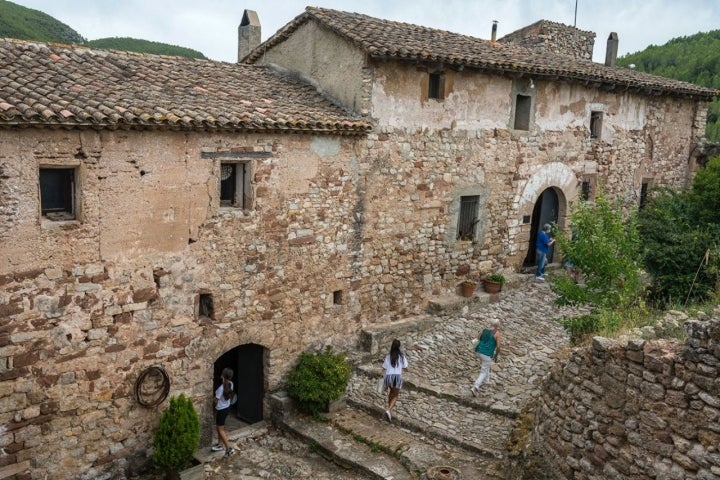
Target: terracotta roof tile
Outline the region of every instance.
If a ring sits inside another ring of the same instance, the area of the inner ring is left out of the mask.
[[[633,89],[652,94],[661,94],[688,96],[705,99],[718,95],[719,91],[667,78],[655,76],[621,67],[610,67],[589,60],[571,59],[567,56],[538,51],[515,45],[510,45],[436,29],[399,22],[379,19],[360,14],[313,7],[307,7],[305,12],[297,17],[249,54],[244,61],[250,63],[257,61],[265,49],[281,42],[300,26],[313,20],[349,40],[372,57],[414,61],[441,62],[450,66],[461,66],[499,73],[520,74],[591,84],[617,90]]]
[[[39,43],[9,39],[0,39],[0,127],[43,125],[41,126],[111,128],[161,128],[187,130],[326,132],[338,134],[362,134],[372,129],[369,121],[351,115],[332,103],[308,85],[277,74],[266,67],[118,51],[93,50],[86,47]]]

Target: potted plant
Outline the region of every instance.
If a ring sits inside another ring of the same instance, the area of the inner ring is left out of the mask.
[[[474,293],[477,283],[474,281],[470,279],[465,279],[461,284],[461,292],[464,298],[465,297],[472,297]]]
[[[488,293],[497,293],[501,291],[502,287],[506,280],[506,279],[502,274],[498,273],[493,273],[486,276],[483,280],[483,284],[484,290]]]
[[[291,372],[288,379],[287,390],[288,395],[297,401],[299,410],[316,415],[329,411],[332,402],[338,400],[344,395],[351,373],[351,367],[343,353],[334,354],[329,346],[322,352],[306,352],[302,353],[297,364]]]
[[[154,443],[155,451],[153,457],[153,461],[156,467],[165,471],[168,478],[173,479],[203,479],[204,471],[202,463],[194,465],[194,455],[199,445],[200,437],[200,421],[192,401],[183,394],[171,398],[168,406],[162,413],[157,431],[154,436]]]

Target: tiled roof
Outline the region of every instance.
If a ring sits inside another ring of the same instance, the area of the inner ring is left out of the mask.
[[[539,52],[514,45],[509,45],[436,29],[404,23],[379,19],[360,14],[313,7],[307,7],[305,12],[297,17],[249,54],[244,61],[251,63],[259,59],[265,49],[281,42],[300,26],[314,20],[352,42],[371,57],[435,63],[441,62],[448,66],[466,67],[503,74],[521,74],[540,78],[557,79],[588,84],[615,90],[637,90],[649,94],[661,94],[687,96],[705,99],[718,95],[719,91],[671,79],[656,76],[621,67],[610,67],[589,60],[575,59],[570,60],[567,56]]]
[[[90,49],[86,47],[38,43],[9,39],[0,39],[0,127],[21,126],[42,126],[139,129],[153,128],[182,130],[324,132],[338,134],[363,134],[371,129],[371,124],[340,109],[308,85],[278,75],[264,67],[128,52]]]

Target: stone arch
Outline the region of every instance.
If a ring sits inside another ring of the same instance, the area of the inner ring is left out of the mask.
[[[518,253],[524,256],[522,262],[526,267],[529,259],[525,252],[532,248],[533,238],[533,212],[540,196],[549,188],[557,195],[558,209],[557,221],[561,228],[565,228],[569,199],[577,198],[578,180],[576,175],[571,168],[560,162],[552,162],[542,166],[529,178],[520,194],[518,205],[518,215],[522,218],[521,233],[517,239]],[[530,255],[532,261],[534,256]]]

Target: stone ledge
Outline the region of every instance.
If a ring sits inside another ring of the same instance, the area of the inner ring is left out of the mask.
[[[360,347],[366,352],[373,354],[377,354],[380,350],[381,344],[384,349],[389,350],[390,344],[390,339],[402,336],[406,333],[421,331],[429,328],[439,321],[438,319],[428,315],[419,315],[392,322],[373,326],[363,329],[360,333]]]

